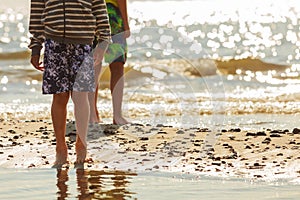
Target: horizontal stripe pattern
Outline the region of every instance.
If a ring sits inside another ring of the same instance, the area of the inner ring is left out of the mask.
[[[101,41],[110,41],[110,29],[106,7],[105,0],[31,0],[31,10],[29,28],[29,32],[32,34],[31,41],[29,48],[42,49],[42,44],[46,37],[52,39],[60,40],[59,42],[82,44],[92,44],[95,35]]]

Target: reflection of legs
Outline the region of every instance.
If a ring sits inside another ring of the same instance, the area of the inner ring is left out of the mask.
[[[58,193],[58,198],[56,199],[66,199],[68,196],[68,187],[66,183],[67,182],[69,178],[68,177],[68,170],[66,170],[58,169],[57,172],[57,184],[58,190],[57,195]]]
[[[127,189],[127,185],[126,185],[128,182],[125,175],[117,174],[116,172],[115,176],[111,177],[111,178],[113,181],[113,186],[114,186],[116,191],[119,191],[115,194],[114,198],[117,199],[124,199],[125,197],[124,193],[125,194],[129,194],[130,193]]]
[[[86,171],[83,169],[76,169],[77,181],[77,189],[79,193],[77,197],[79,199],[91,199],[93,198],[93,194],[91,193],[90,195],[89,183],[87,171]]]
[[[111,73],[110,88],[112,94],[113,112],[113,123],[116,124],[127,124],[128,122],[122,115],[122,103],[123,99],[124,79],[124,64],[121,62],[114,62],[109,65]]]
[[[88,96],[90,108],[90,113],[89,122],[92,123],[97,123],[101,122],[101,120],[99,116],[99,113],[97,107],[98,88],[99,80],[102,66],[100,65],[96,66],[95,67],[95,82],[96,88],[95,92],[89,92]]]
[[[87,130],[88,128],[89,110],[88,93],[86,92],[74,92],[73,90],[72,95],[72,99],[74,103],[74,110],[76,125],[77,134],[76,143],[76,154],[77,156],[76,163],[82,163],[85,161],[87,150],[86,151],[87,146],[86,141]]]
[[[70,96],[69,92],[65,92],[65,93],[54,94],[53,97],[52,105],[51,110],[52,121],[56,139],[56,160],[54,166],[55,168],[56,164],[58,166],[66,163],[67,161],[67,155],[68,155],[67,151],[67,147],[65,139],[66,127],[66,126],[67,104]]]

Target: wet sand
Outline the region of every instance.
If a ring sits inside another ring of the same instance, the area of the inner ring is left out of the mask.
[[[100,124],[89,129],[88,140],[88,154],[94,161],[84,165],[86,169],[99,169],[132,171],[137,172],[153,171],[189,173],[197,175],[208,175],[226,177],[239,177],[271,180],[285,178],[300,179],[300,157],[299,153],[300,143],[300,130],[296,128],[292,130],[273,130],[267,129],[248,131],[238,128],[228,130],[224,129],[213,131],[208,128],[190,128],[184,129],[163,125],[137,124],[118,126],[106,124]],[[0,120],[0,167],[5,168],[50,168],[55,161],[55,140],[51,121],[47,120],[34,121]],[[69,122],[66,136],[69,149],[69,161],[74,162],[76,158],[75,151],[75,142],[76,132],[74,122]],[[73,167],[72,163],[69,167]]]

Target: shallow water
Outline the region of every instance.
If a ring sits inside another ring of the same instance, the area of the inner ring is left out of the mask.
[[[78,170],[72,169],[66,170],[44,169],[0,169],[0,184],[1,182],[0,195],[0,199],[28,199],[32,200],[37,199],[87,199],[91,198],[96,199],[163,199],[173,199],[175,200],[186,199],[190,200],[195,199],[222,199],[226,200],[245,199],[262,199],[266,200],[285,199],[298,199],[300,195],[298,184],[291,183],[287,180],[281,180],[277,182],[258,182],[242,179],[228,179],[208,177],[203,176],[197,177],[189,175],[170,173],[143,173],[137,174],[128,172],[114,171],[106,171]]]

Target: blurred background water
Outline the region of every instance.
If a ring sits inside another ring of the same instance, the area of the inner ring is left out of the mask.
[[[128,40],[129,47],[128,60],[126,68],[126,83],[124,105],[124,112],[127,117],[137,121],[155,123],[160,122],[175,125],[196,125],[217,124],[223,126],[246,124],[250,125],[261,124],[260,119],[269,118],[270,126],[287,127],[295,127],[298,123],[298,119],[292,122],[286,121],[292,116],[297,116],[299,112],[300,89],[299,84],[300,56],[299,25],[300,7],[296,0],[258,1],[236,1],[227,2],[219,0],[198,0],[148,1],[130,0],[128,5],[132,35]],[[8,1],[1,7],[0,24],[0,107],[4,119],[10,116],[28,118],[43,117],[49,110],[51,97],[41,95],[41,73],[32,68],[29,62],[28,40],[30,36],[28,32],[29,0]],[[99,107],[104,120],[111,118],[111,110],[110,93],[108,89],[109,71],[104,63],[104,72],[100,83],[101,89],[99,96]]]

